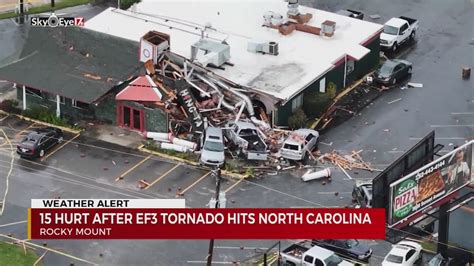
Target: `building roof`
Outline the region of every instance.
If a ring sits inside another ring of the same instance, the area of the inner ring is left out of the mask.
[[[13,82],[80,101],[90,103],[99,98],[120,82],[138,74],[143,66],[139,61],[138,54],[139,47],[136,42],[77,27],[57,28],[50,28],[30,27],[28,36],[19,59],[6,65],[0,66],[0,78]]]
[[[156,85],[149,76],[140,76],[134,80],[125,88],[116,95],[116,100],[142,101],[145,102],[160,102],[162,98],[162,95],[158,89]]]
[[[370,51],[360,45],[380,33],[381,25],[307,7],[300,6],[300,13],[311,13],[313,17],[308,24],[319,28],[322,22],[329,20],[336,22],[336,29],[333,37],[323,37],[299,31],[295,31],[285,37],[273,28],[262,27],[264,14],[269,11],[287,14],[287,3],[282,0],[257,0],[253,1],[203,0],[199,1],[183,0],[178,1],[162,0],[144,0],[132,8],[134,12],[110,8],[86,22],[85,27],[91,29],[136,41],[148,31],[153,30],[169,34],[171,51],[188,58],[191,54],[191,45],[199,41],[202,29],[209,22],[214,29],[206,30],[205,35],[212,40],[224,41],[230,45],[230,62],[233,66],[224,65],[225,70],[211,69],[216,73],[232,81],[267,93],[281,99],[289,99],[331,69],[337,61],[344,58],[345,54],[358,59]],[[278,42],[279,55],[275,56],[247,52],[248,41],[253,39]]]

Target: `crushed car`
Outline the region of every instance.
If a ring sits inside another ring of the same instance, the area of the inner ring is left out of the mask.
[[[251,160],[267,160],[268,155],[267,146],[260,135],[259,131],[253,123],[249,122],[241,121],[234,122],[228,123],[225,132],[226,137],[237,147],[238,154],[243,155],[246,159]]]

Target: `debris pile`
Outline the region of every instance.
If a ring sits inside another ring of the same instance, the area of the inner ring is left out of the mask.
[[[375,169],[371,167],[370,163],[363,160],[360,154],[363,150],[356,151],[352,151],[352,153],[348,155],[344,155],[335,151],[321,155],[318,159],[318,161],[327,161],[340,168],[347,170],[357,169],[366,170],[373,172]]]

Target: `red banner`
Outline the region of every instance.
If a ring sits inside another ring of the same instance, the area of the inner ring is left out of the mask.
[[[33,239],[212,239],[353,239],[385,239],[385,209],[325,209],[308,208],[303,209],[167,209],[99,209],[30,209],[28,228],[28,238]]]

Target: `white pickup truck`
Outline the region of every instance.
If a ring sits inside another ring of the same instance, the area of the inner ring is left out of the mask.
[[[267,160],[268,155],[267,146],[260,136],[260,135],[255,125],[250,122],[237,121],[236,123],[232,122],[227,125],[227,129],[225,131],[226,137],[236,145],[239,147],[239,152],[242,152],[248,160]]]
[[[283,265],[292,266],[350,266],[356,265],[343,259],[334,253],[334,252],[318,246],[314,246],[308,241],[304,241],[292,245],[284,250],[280,253],[281,259]]]
[[[408,40],[412,40],[415,38],[416,32],[419,26],[418,20],[402,16],[396,18],[392,18],[385,23],[383,31],[380,36],[380,44],[382,48],[387,49],[392,51],[396,51],[400,45],[404,43]]]

